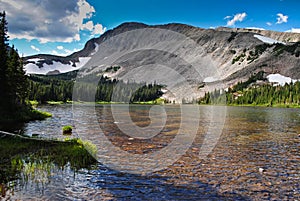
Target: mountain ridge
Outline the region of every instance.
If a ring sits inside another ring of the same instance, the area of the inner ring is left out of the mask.
[[[210,91],[219,87],[218,83],[223,82],[225,88],[231,86],[239,81],[247,80],[253,73],[263,71],[267,74],[278,73],[296,79],[300,79],[300,61],[299,57],[300,51],[300,34],[251,29],[227,28],[221,27],[214,29],[204,29],[184,24],[172,23],[161,25],[147,25],[142,23],[128,22],[120,25],[113,29],[106,32],[98,38],[94,38],[88,41],[83,49],[68,56],[63,57],[48,55],[35,55],[24,58],[25,68],[29,66],[42,74],[55,73],[63,73],[64,68],[69,71],[73,70],[77,70],[84,66],[86,68],[83,75],[95,75],[103,73],[111,65],[121,66],[119,71],[110,76],[119,79],[129,79],[128,72],[135,72],[132,79],[138,81],[153,82],[153,77],[158,78],[154,81],[161,81],[166,83],[160,83],[172,85],[172,79],[177,79],[175,74],[169,78],[164,78],[162,74],[168,74],[168,70],[177,72],[192,84],[195,91],[194,95],[185,94],[185,96],[197,97],[205,91]],[[120,54],[116,60],[111,60],[110,63],[105,59],[116,53]],[[164,71],[159,66],[165,63],[169,64],[169,69]],[[217,82],[213,76],[214,70],[219,72]],[[138,66],[150,66],[143,71],[139,71]],[[205,85],[201,90],[197,90],[197,86],[201,85],[205,81]],[[182,86],[178,86],[183,93],[187,88]],[[140,51],[146,46],[149,50]],[[187,61],[181,61],[177,58],[183,58]],[[147,73],[154,76],[143,76]],[[59,66],[59,70],[52,67]],[[157,75],[157,71],[163,72]],[[201,75],[196,76],[199,71]],[[174,42],[174,36],[177,41]],[[275,38],[267,38],[271,36]]]
[[[98,38],[93,38],[87,41],[83,49],[66,56],[62,56],[49,54],[40,54],[32,55],[24,57],[25,63],[29,59],[39,57],[43,57],[66,58],[72,58],[72,59],[80,57],[85,57],[89,56],[88,51],[92,51],[96,48],[95,43],[101,43],[105,38],[117,35],[126,31],[144,28],[157,28],[168,29],[174,31],[180,31],[179,27],[183,27],[200,31],[207,30],[212,30],[228,32],[243,33],[255,33],[260,34],[263,36],[270,37],[273,39],[280,41],[293,43],[300,42],[300,33],[285,32],[281,32],[269,30],[254,29],[248,28],[239,28],[219,27],[211,29],[206,29],[185,24],[179,23],[170,23],[158,25],[149,25],[139,22],[125,22],[116,27],[112,29],[108,30]],[[273,37],[276,36],[278,37]]]

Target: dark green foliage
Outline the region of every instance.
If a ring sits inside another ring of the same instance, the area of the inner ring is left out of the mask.
[[[0,13],[0,98],[0,121],[24,121],[31,120],[37,114],[26,101],[28,93],[28,80],[23,70],[23,66],[22,61],[19,56],[17,51],[14,47],[14,45],[11,49],[8,45],[7,26],[5,12]],[[41,114],[38,115],[41,117]]]
[[[236,54],[236,50],[230,50],[231,55],[232,54]]]
[[[21,122],[26,122],[34,120],[43,120],[47,118],[53,116],[49,113],[45,112],[36,110],[31,108],[32,107],[28,105],[27,107],[22,108],[17,111],[19,112],[15,112],[8,114],[4,114],[1,116],[0,117],[0,122],[2,123]]]
[[[67,80],[75,80],[77,76],[78,72],[78,70],[76,70],[74,71],[68,72],[55,75],[48,75],[46,76],[50,79]]]
[[[23,69],[23,65],[22,61],[19,56],[17,51],[14,47],[14,45],[11,49],[8,45],[7,27],[7,23],[5,17],[5,12],[0,13],[0,122],[23,121],[28,121],[38,119],[44,119],[50,115],[34,110],[28,102],[27,100],[28,94],[28,79]]]
[[[262,44],[255,46],[255,50],[254,51],[250,51],[249,53],[249,57],[248,55],[247,59],[249,62],[250,63],[257,59],[258,57],[264,53],[267,49],[268,48],[272,47],[272,45],[264,43],[265,44]]]
[[[0,14],[0,94],[1,98],[0,99],[0,113],[4,108],[5,103],[8,101],[8,96],[9,92],[7,91],[8,87],[8,70],[9,72],[8,65],[8,60],[9,52],[7,31],[7,23],[5,17],[5,12],[1,13]]]
[[[116,72],[122,67],[118,66],[113,66],[106,68],[105,72]]]
[[[300,83],[296,82],[295,84],[287,84],[284,86],[278,86],[264,85],[260,87],[254,88],[250,88],[246,90],[243,91],[242,96],[239,97],[235,100],[231,102],[228,99],[229,103],[242,104],[266,105],[270,106],[275,105],[299,105],[300,103]]]
[[[250,50],[247,59],[248,63],[252,63],[254,61],[259,58],[259,56],[263,54],[268,48],[274,47],[273,50],[273,54],[275,54],[277,56],[285,52],[289,52],[289,53],[298,57],[300,56],[300,42],[298,42],[290,45],[286,45],[281,43],[269,44],[265,43],[255,46],[254,50]],[[244,61],[245,53],[246,53],[246,49],[244,49],[242,53],[234,58],[232,61],[232,64],[235,64],[236,62],[240,62]],[[233,53],[232,51],[229,52]]]
[[[73,85],[73,81],[69,80],[67,80],[67,78],[63,76],[62,77],[56,76],[48,76],[32,75],[28,78],[30,79],[29,86],[29,99],[32,100],[36,100],[42,103],[46,103],[48,101],[63,101],[65,102],[72,99]]]
[[[72,134],[73,127],[69,125],[68,125],[66,126],[65,126],[62,128],[63,134]]]
[[[126,83],[122,81],[114,79],[112,80],[106,77],[100,76],[102,77],[89,76],[76,80],[76,84],[74,89],[74,80],[64,80],[57,76],[52,76],[30,75],[30,92],[29,96],[30,100],[36,100],[42,103],[46,103],[48,101],[61,101],[65,102],[69,100],[73,100],[73,93],[74,95],[75,101],[94,101],[98,102],[102,101],[109,102],[111,101],[116,102],[132,102],[149,101],[154,100],[158,98],[163,94],[161,91],[162,86],[155,84],[148,84],[144,83],[140,84],[136,83]],[[98,85],[93,84],[98,82]],[[113,67],[111,70],[115,69]]]
[[[283,86],[272,86],[268,84],[258,87],[243,88],[240,92],[233,92],[233,90],[229,90],[226,94],[226,103],[230,105],[257,105],[274,106],[278,105],[279,106],[285,105],[286,106],[300,106],[300,81],[293,84],[287,84]],[[205,104],[210,104],[215,103],[211,101],[212,97],[219,97],[219,93],[213,92],[211,93],[206,93],[204,97],[199,102]]]
[[[250,63],[256,59],[262,54],[269,48],[274,47],[273,50],[273,54],[275,54],[277,56],[284,53],[285,52],[287,52],[298,57],[299,57],[300,53],[300,42],[295,42],[297,43],[290,44],[288,45],[280,43],[270,44],[265,44],[267,43],[261,44],[256,46],[254,51],[250,51],[247,60],[251,61],[248,63]]]
[[[299,57],[300,53],[300,42],[297,42],[291,45],[286,45],[279,43],[276,44],[273,50],[273,51],[277,56],[281,54],[285,51],[291,53],[291,54],[297,56],[295,57]]]
[[[230,42],[235,39],[235,37],[239,34],[236,32],[231,32],[231,34],[229,38],[228,37],[227,41]]]
[[[232,92],[235,92],[240,91],[248,87],[251,83],[255,83],[258,80],[267,80],[264,77],[264,73],[265,72],[261,71],[255,74],[250,76],[250,77],[247,81],[243,82],[238,82],[238,84],[234,85],[232,89]]]
[[[138,88],[133,94],[130,100],[130,102],[145,102],[155,100],[163,95],[163,93],[161,90],[162,86],[160,85],[154,84],[150,84],[148,85],[144,84],[143,86]]]
[[[243,62],[246,55],[244,54],[246,53],[243,53],[237,56],[232,60],[232,64],[235,64],[237,62]]]
[[[272,45],[271,44],[263,43],[265,44],[257,45],[255,48],[255,54],[260,55],[265,51],[267,50],[265,49],[272,47]]]
[[[25,163],[38,164],[42,163],[49,165],[54,164],[62,168],[68,164],[70,165],[72,169],[78,170],[81,168],[85,168],[97,163],[97,162],[92,156],[85,148],[81,140],[70,140],[65,142],[45,140],[26,139],[17,137],[5,136],[0,135],[0,183],[4,184],[10,181],[12,181],[20,177],[21,172],[24,167]]]
[[[199,103],[200,104],[226,104],[226,93],[222,90],[214,90],[214,91],[210,93],[210,92],[205,93],[204,97],[200,98]]]

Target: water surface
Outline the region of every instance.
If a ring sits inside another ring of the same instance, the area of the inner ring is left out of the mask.
[[[104,164],[100,163],[89,170],[83,169],[75,173],[68,167],[52,167],[51,173],[46,176],[46,180],[41,187],[39,181],[32,181],[25,185],[17,184],[14,188],[13,199],[29,200],[33,198],[47,200],[161,200],[300,200],[300,136],[300,109],[248,107],[228,107],[224,125],[221,135],[211,153],[205,158],[199,158],[199,153],[209,127],[223,122],[217,118],[213,119],[209,118],[209,106],[200,106],[200,113],[199,128],[191,147],[173,164],[168,166],[164,169],[151,173],[137,174],[122,172]],[[103,132],[113,145],[126,152],[140,155],[153,153],[166,147],[174,140],[180,127],[181,117],[180,106],[166,106],[167,116],[166,124],[157,135],[150,139],[135,139],[123,133],[118,126],[127,122],[117,122],[113,117],[110,105],[98,105],[95,110],[92,106],[84,105],[76,106],[76,114],[82,114],[74,119],[71,105],[57,105],[53,106],[41,106],[39,109],[52,113],[54,117],[43,121],[37,121],[28,123],[14,130],[21,130],[25,134],[30,135],[34,133],[46,138],[63,138],[61,129],[63,125],[72,125],[76,128],[73,137],[80,136],[83,132],[95,138],[94,142],[100,148],[101,140],[97,141],[99,132]],[[151,123],[149,117],[149,109],[153,106],[133,105],[130,109],[131,120],[138,126],[146,127]],[[125,115],[123,105],[115,105],[119,115]],[[190,110],[197,106],[190,105]],[[189,117],[193,122],[193,117]]]

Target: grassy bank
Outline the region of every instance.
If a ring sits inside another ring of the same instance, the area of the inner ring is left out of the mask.
[[[0,183],[4,184],[8,182],[19,178],[21,174],[23,174],[29,163],[32,170],[30,171],[34,171],[34,168],[47,167],[55,165],[62,168],[68,164],[69,164],[72,169],[77,170],[81,168],[86,168],[93,164],[96,164],[96,159],[89,152],[93,153],[95,151],[95,147],[90,143],[75,139],[63,141],[37,140],[38,139],[23,138],[16,136],[9,136],[0,134]],[[85,147],[91,150],[87,151]]]
[[[226,104],[229,106],[243,106],[248,107],[246,106],[253,107],[267,107],[282,108],[300,108],[300,105],[296,104],[271,104],[273,105],[269,104]]]
[[[61,101],[45,101],[47,102],[42,104],[54,105],[71,104],[97,104],[101,105],[112,104],[127,104],[129,103],[122,102],[104,101],[89,102],[83,101],[69,101],[65,102]],[[158,99],[150,101],[142,102],[144,101],[138,101],[130,103],[128,104],[146,104],[151,105],[160,104],[164,104],[165,102],[165,100],[161,98],[158,98]],[[40,103],[38,101],[34,100],[33,100],[29,102],[32,106],[32,107],[36,108]]]
[[[34,109],[25,109],[15,113],[2,115],[0,117],[0,123],[4,123],[19,122],[26,122],[36,120],[43,120],[52,116],[53,115],[47,112],[41,111]]]

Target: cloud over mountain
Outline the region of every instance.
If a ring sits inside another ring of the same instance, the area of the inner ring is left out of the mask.
[[[278,16],[277,19],[276,25],[277,24],[287,23],[288,19],[288,16],[286,15],[281,14],[283,13],[279,13],[276,15]]]
[[[244,11],[243,13],[239,13],[233,16],[233,18],[227,22],[227,26],[234,26],[236,22],[239,22],[237,21],[242,22],[244,20],[247,15]],[[228,16],[226,16],[225,19],[230,19],[230,17]]]
[[[296,33],[300,33],[300,28],[290,28],[292,29],[285,31],[287,32]]]
[[[95,12],[94,7],[89,4],[86,0],[69,0],[62,3],[61,0],[53,0],[49,1],[39,0],[1,0],[0,5],[1,9],[5,10],[7,14],[7,19],[9,23],[9,34],[11,39],[17,38],[30,40],[37,39],[42,43],[51,42],[66,42],[79,41],[80,37],[79,31],[83,30],[89,31],[92,34],[102,34],[106,29],[100,24],[95,24],[90,20]]]

